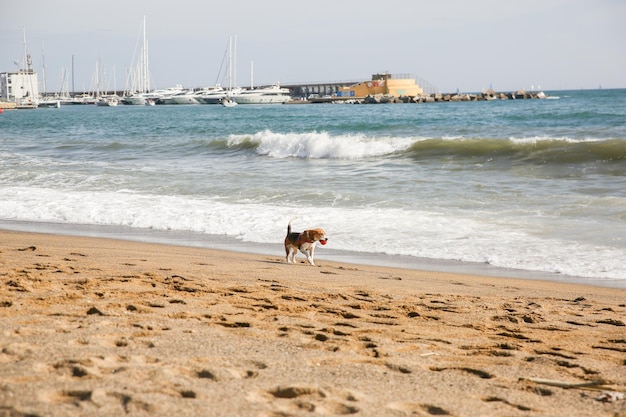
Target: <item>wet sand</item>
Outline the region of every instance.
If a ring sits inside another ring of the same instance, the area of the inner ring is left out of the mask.
[[[315,267],[285,264],[281,253],[271,256],[105,239],[0,231],[0,416],[166,416],[338,416],[626,416],[626,290],[552,282],[421,271],[330,262],[318,250]]]

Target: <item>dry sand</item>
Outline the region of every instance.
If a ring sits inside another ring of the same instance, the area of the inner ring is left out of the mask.
[[[0,416],[340,416],[626,416],[626,400],[619,398],[626,390],[626,290],[557,283],[437,273],[326,262],[318,251],[317,267],[285,264],[282,255],[266,256],[133,242],[0,231]],[[561,388],[553,383],[571,384]]]

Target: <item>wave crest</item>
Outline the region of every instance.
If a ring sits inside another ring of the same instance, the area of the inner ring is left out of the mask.
[[[220,141],[221,145],[232,151],[249,150],[261,156],[277,158],[328,159],[348,159],[352,160],[393,155],[406,155],[416,160],[435,159],[478,159],[486,158],[490,160],[514,161],[533,164],[547,164],[602,162],[606,163],[626,161],[626,141],[621,139],[579,139],[547,137],[512,138],[477,138],[455,137],[430,138],[420,137],[382,137],[368,136],[362,133],[334,135],[327,132],[281,133],[265,130],[249,135],[230,135],[225,143]]]
[[[362,134],[334,135],[325,132],[291,133],[278,133],[267,130],[251,135],[231,135],[228,139],[228,148],[253,146],[257,154],[277,158],[331,159],[355,159],[382,156],[404,151],[410,147],[414,140],[409,138],[380,138],[368,137]]]

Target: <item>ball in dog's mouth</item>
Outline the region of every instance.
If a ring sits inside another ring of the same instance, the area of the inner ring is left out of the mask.
[[[320,242],[322,245],[326,245],[328,241],[327,239],[323,239],[325,240],[320,240]]]

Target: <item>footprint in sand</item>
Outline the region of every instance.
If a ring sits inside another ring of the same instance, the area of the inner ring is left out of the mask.
[[[241,365],[243,367],[236,368],[232,368],[228,369],[229,373],[234,377],[238,379],[246,379],[255,378],[259,375],[259,371],[267,369],[267,365],[263,362],[259,361],[246,361],[246,363]]]
[[[1,354],[11,356],[18,360],[23,360],[32,356],[35,352],[39,351],[39,347],[33,344],[27,343],[10,343],[10,344],[3,346],[0,352]]]
[[[256,391],[251,393],[248,397],[249,400],[257,402],[269,402],[276,410],[271,416],[285,415],[284,413],[303,411],[312,412],[323,415],[346,415],[355,414],[360,411],[356,404],[358,400],[355,394],[347,391],[304,385],[291,385],[287,386],[281,386],[265,391]]]
[[[97,366],[89,359],[69,359],[54,363],[53,367],[57,372],[65,373],[73,378],[103,377]]]
[[[429,404],[410,402],[399,402],[395,403],[391,403],[387,405],[388,409],[402,412],[407,415],[420,417],[441,416],[451,416],[452,414],[446,410],[438,406]]]
[[[109,392],[99,389],[93,390],[71,390],[45,391],[39,392],[38,397],[40,401],[51,404],[68,404],[85,409],[92,407],[106,407],[108,412],[112,415],[117,411],[120,413],[130,414],[142,412],[153,412],[157,409],[152,405],[143,401],[134,399],[129,394],[114,392]]]
[[[405,366],[398,365],[389,363],[386,363],[385,366],[389,369],[393,371],[399,372],[404,374],[408,374],[412,373],[411,369]]]
[[[497,397],[488,397],[484,399],[483,400],[483,401],[488,402],[500,402],[522,411],[531,411],[533,410],[529,407],[522,405],[512,403],[507,400]]]
[[[246,379],[253,378],[257,377],[259,373],[258,372],[254,370],[244,369],[235,368],[231,368],[227,371],[234,377],[238,379]]]
[[[483,379],[490,379],[494,377],[493,375],[485,371],[477,369],[465,367],[431,367],[430,370],[438,372],[450,370],[456,370],[465,372],[476,376]]]

